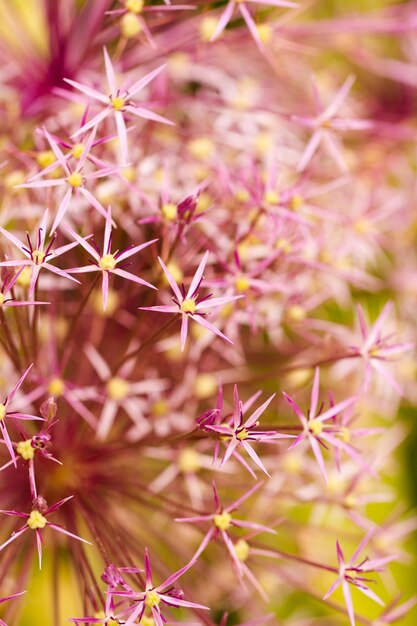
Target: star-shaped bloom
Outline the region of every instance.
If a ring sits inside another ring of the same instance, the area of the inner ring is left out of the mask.
[[[110,115],[114,115],[120,144],[122,162],[124,166],[128,161],[128,151],[127,132],[125,122],[125,115],[128,114],[150,120],[167,124],[174,124],[165,118],[143,107],[139,106],[131,99],[140,91],[152,81],[164,69],[165,65],[160,66],[134,83],[128,88],[124,87],[118,88],[114,69],[106,49],[103,49],[106,74],[110,94],[100,92],[93,88],[69,79],[63,79],[70,85],[90,98],[101,103],[105,108],[101,111],[74,133],[71,137],[76,137],[88,130],[97,126]]]
[[[233,542],[228,533],[232,527],[243,528],[247,528],[256,531],[276,534],[276,531],[266,526],[244,520],[236,519],[232,514],[246,500],[263,485],[262,481],[258,483],[244,494],[227,507],[223,507],[220,502],[215,482],[212,482],[215,507],[215,512],[210,514],[181,518],[176,518],[176,522],[186,522],[190,523],[211,522],[211,527],[207,532],[195,554],[193,559],[197,559],[207,546],[211,539],[215,540],[220,535],[230,555],[238,573],[242,575],[241,561],[237,557],[235,548]]]
[[[0,430],[3,440],[7,447],[14,465],[16,466],[16,457],[13,446],[6,425],[6,418],[22,420],[42,420],[44,418],[16,411],[10,410],[9,406],[25,379],[31,369],[33,364],[31,364],[23,374],[11,390],[2,404],[0,404]]]
[[[100,379],[105,385],[105,394],[102,411],[96,429],[97,438],[104,440],[108,435],[118,413],[122,408],[132,420],[133,424],[139,428],[145,421],[144,411],[146,404],[142,396],[148,393],[159,392],[166,387],[166,382],[161,379],[146,378],[139,381],[131,380],[135,362],[131,359],[125,362],[117,373],[113,375],[111,368],[92,345],[87,345],[86,350],[87,356]],[[96,393],[99,398],[101,394]]]
[[[313,130],[313,133],[302,155],[297,167],[298,171],[303,171],[307,166],[316,152],[320,144],[324,144],[330,155],[335,161],[342,172],[347,172],[347,167],[337,138],[335,132],[343,132],[351,130],[370,130],[374,124],[368,120],[345,119],[337,117],[337,113],[348,95],[355,80],[354,76],[350,75],[335,94],[333,98],[327,107],[322,104],[318,89],[314,80],[313,85],[317,112],[317,116],[303,116],[293,115],[291,119],[299,123],[305,127]]]
[[[22,243],[12,234],[4,228],[0,226],[0,232],[14,245],[22,252],[26,259],[22,260],[10,260],[0,262],[0,267],[20,267],[29,266],[31,269],[31,273],[29,289],[29,298],[33,300],[37,281],[41,270],[45,269],[75,282],[80,282],[63,270],[57,268],[49,261],[65,253],[77,245],[77,241],[52,250],[55,239],[55,234],[50,240],[45,250],[45,242],[48,217],[48,210],[46,210],[39,225],[36,240],[36,244],[34,247],[27,233],[27,246]]]
[[[273,430],[265,431],[257,430],[258,420],[275,396],[275,393],[259,407],[243,422],[244,405],[239,398],[237,386],[235,384],[234,391],[234,410],[232,415],[229,420],[222,421],[220,425],[214,424],[206,424],[205,429],[211,432],[218,433],[222,439],[227,441],[227,445],[225,453],[221,462],[221,466],[226,463],[238,447],[243,447],[258,467],[269,476],[269,474],[258,455],[251,446],[249,442],[270,442],[284,438],[292,438],[292,435],[280,434]]]
[[[218,22],[214,32],[209,41],[215,41],[221,34],[231,20],[237,6],[247,26],[250,33],[259,47],[262,48],[263,46],[261,39],[258,32],[256,24],[251,14],[246,5],[252,3],[260,4],[278,8],[296,8],[298,3],[287,0],[229,0]]]
[[[113,274],[142,285],[155,289],[157,288],[141,278],[122,269],[127,264],[117,267],[119,263],[123,262],[135,254],[157,241],[157,238],[138,245],[129,247],[124,250],[120,251],[111,252],[112,240],[112,224],[111,209],[109,206],[106,216],[103,247],[101,252],[93,240],[89,243],[69,228],[66,228],[70,234],[92,257],[92,265],[69,269],[67,271],[72,274],[98,271],[102,273],[102,285],[103,309],[106,310],[109,286],[109,275]]]
[[[195,559],[189,562],[188,564],[171,575],[159,585],[154,587],[152,574],[147,547],[145,550],[145,591],[141,592],[123,591],[115,592],[115,595],[127,598],[133,602],[129,618],[124,622],[124,626],[132,626],[136,621],[140,622],[147,608],[151,611],[156,626],[164,626],[166,620],[162,615],[160,605],[161,603],[169,606],[209,610],[206,606],[183,600],[183,593],[181,589],[177,588],[174,584],[178,579],[194,565]]]
[[[323,599],[326,599],[341,585],[351,625],[355,626],[355,620],[353,604],[351,593],[350,585],[354,586],[365,595],[383,606],[384,604],[381,600],[368,586],[368,582],[375,582],[369,579],[369,573],[383,571],[385,565],[397,557],[391,556],[369,560],[367,557],[358,563],[354,563],[371,538],[373,531],[366,535],[349,561],[346,561],[338,541],[336,545],[339,568],[339,575],[326,594]]]
[[[382,335],[383,327],[392,311],[393,304],[390,300],[384,306],[374,324],[369,329],[366,322],[364,313],[362,308],[359,304],[357,309],[360,331],[364,343],[360,346],[351,346],[351,349],[359,356],[363,358],[365,363],[365,377],[364,386],[365,392],[368,390],[372,375],[372,370],[374,370],[382,376],[399,394],[403,393],[402,389],[386,367],[385,363],[406,352],[411,350],[415,347],[415,343],[398,343],[392,342],[392,333],[388,333],[386,336]]]
[[[16,516],[25,519],[25,524],[13,533],[9,539],[0,546],[0,551],[19,537],[29,530],[34,530],[36,535],[39,563],[40,569],[42,564],[42,548],[43,542],[41,530],[47,527],[51,528],[65,535],[90,545],[90,542],[68,531],[61,526],[48,521],[47,516],[59,509],[65,503],[74,496],[70,496],[59,501],[52,506],[48,506],[46,501],[42,496],[38,496],[33,500],[31,513],[27,513],[19,511],[9,510],[0,510],[0,513],[10,516]]]
[[[167,305],[148,307],[138,307],[142,310],[149,310],[164,313],[179,313],[182,315],[181,336],[181,350],[183,351],[185,346],[188,330],[188,322],[190,318],[230,343],[234,343],[206,319],[204,309],[219,307],[227,303],[238,299],[244,297],[243,295],[237,296],[228,296],[215,298],[211,298],[211,294],[199,299],[198,290],[202,282],[204,270],[208,259],[209,252],[207,251],[204,255],[190,284],[188,291],[186,292],[183,283],[180,289],[172,275],[160,257],[157,257],[159,261],[167,279],[174,293],[173,305]]]
[[[106,212],[104,208],[89,190],[85,186],[88,181],[104,177],[118,170],[117,167],[108,168],[104,167],[93,172],[88,173],[83,170],[94,142],[96,131],[94,127],[88,139],[85,143],[82,153],[74,169],[73,168],[57,143],[44,128],[44,132],[47,139],[55,156],[66,175],[64,178],[52,178],[42,179],[42,176],[50,173],[50,168],[49,166],[34,176],[26,183],[18,186],[25,188],[64,187],[64,194],[59,204],[57,212],[50,233],[54,233],[64,217],[68,209],[72,198],[76,197],[80,194],[104,217],[106,217]]]
[[[300,421],[303,429],[291,445],[289,449],[293,448],[300,444],[304,439],[308,441],[312,449],[326,484],[328,482],[321,446],[326,447],[324,442],[331,444],[332,446],[341,448],[356,460],[358,455],[354,448],[337,438],[338,428],[332,424],[329,426],[325,423],[349,407],[356,401],[356,397],[350,397],[332,406],[326,412],[322,413],[323,404],[318,411],[319,385],[319,368],[316,368],[311,395],[310,407],[306,416],[293,399],[283,392],[284,397],[290,405]]]

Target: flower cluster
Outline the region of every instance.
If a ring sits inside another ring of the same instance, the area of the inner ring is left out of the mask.
[[[69,620],[77,626],[258,625],[271,622],[293,626],[415,624],[415,598],[404,580],[412,578],[407,541],[417,522],[402,499],[397,449],[407,437],[403,416],[416,413],[417,391],[414,359],[416,278],[415,153],[415,1],[369,11],[367,0],[354,15],[340,1],[325,9],[304,0],[194,0],[184,5],[175,0],[30,0],[3,8],[0,134],[4,151],[0,174],[0,342],[1,346],[0,463],[0,626],[57,626]]]

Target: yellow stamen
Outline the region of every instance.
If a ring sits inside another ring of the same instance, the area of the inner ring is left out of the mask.
[[[323,431],[324,427],[324,425],[322,421],[316,418],[311,420],[310,420],[308,424],[310,432],[315,436],[319,436]]]
[[[125,0],[125,5],[126,9],[132,13],[138,14],[143,10],[144,4],[144,0]]]
[[[84,146],[82,143],[78,143],[74,145],[71,152],[73,157],[78,160],[79,159],[80,159],[84,151]]]
[[[240,440],[242,441],[247,439],[249,437],[249,433],[248,432],[244,427],[241,431],[236,434],[236,437]]]
[[[41,264],[45,258],[45,253],[41,250],[33,250],[32,255],[32,259],[35,263],[36,264]]]
[[[141,626],[155,626],[155,623],[153,617],[149,616],[143,615],[139,623],[140,623]]]
[[[199,28],[200,36],[203,42],[209,42],[211,38],[214,34],[217,26],[218,20],[214,17],[210,16],[206,16],[201,20]]]
[[[64,381],[60,378],[57,377],[50,380],[48,387],[48,393],[55,397],[59,397],[62,396],[65,390],[65,385]]]
[[[193,314],[195,312],[196,308],[196,303],[194,299],[192,298],[186,298],[181,304],[181,311],[185,313],[189,313]]]
[[[111,101],[113,108],[117,111],[118,111],[122,110],[125,104],[125,99],[119,96],[114,96],[116,97],[111,97]]]
[[[173,221],[177,218],[178,214],[176,205],[172,203],[167,203],[163,205],[162,209],[162,213],[165,218],[169,221]]]
[[[151,590],[146,593],[145,600],[145,605],[150,608],[152,608],[160,604],[160,596],[158,592],[154,590]]]
[[[120,400],[124,399],[127,395],[129,391],[129,383],[125,380],[119,377],[113,377],[108,381],[107,386],[107,392],[110,398],[116,400]]]
[[[68,184],[74,188],[82,186],[83,182],[83,180],[82,175],[78,172],[73,172],[67,179]]]
[[[17,453],[25,460],[29,460],[34,458],[35,451],[31,444],[32,440],[28,439],[29,440],[21,441],[17,444],[16,449]]]
[[[238,292],[246,292],[250,287],[250,283],[248,278],[244,276],[238,276],[235,281],[235,287]]]
[[[114,255],[112,254],[105,254],[99,261],[99,267],[104,270],[111,270],[115,268],[117,263],[117,261]]]
[[[55,156],[52,150],[45,150],[47,151],[42,151],[37,154],[36,159],[37,162],[40,167],[45,168],[47,167],[56,161],[56,160]]]
[[[121,31],[123,36],[127,39],[132,38],[139,34],[142,30],[142,26],[140,20],[136,14],[132,12],[128,12],[122,16],[120,23]]]
[[[248,543],[244,540],[243,539],[239,539],[236,543],[234,547],[235,553],[237,557],[240,561],[246,561],[249,555],[250,548]]]
[[[231,516],[227,511],[225,511],[220,514],[215,515],[214,518],[214,522],[215,526],[221,530],[227,530],[230,528],[231,524],[232,517]]]
[[[273,190],[268,190],[264,195],[264,202],[268,204],[277,204],[279,201],[279,193]]]
[[[186,474],[189,473],[194,473],[201,468],[200,455],[194,449],[190,448],[185,448],[180,454],[178,460],[178,466],[181,472]]]
[[[45,527],[47,520],[39,511],[35,510],[33,510],[30,514],[30,515],[27,521],[27,525],[33,530],[37,529],[41,529]]]
[[[4,404],[0,404],[0,421],[3,421],[6,414],[6,408]]]

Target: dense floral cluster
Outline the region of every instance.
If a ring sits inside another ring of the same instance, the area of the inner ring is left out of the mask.
[[[417,3],[410,2],[372,12],[320,15],[320,8],[304,0],[191,0],[184,5],[174,0],[32,0],[3,8],[1,103],[0,330],[1,355],[0,577],[3,626],[82,624],[162,626],[166,623],[208,626],[219,624],[311,626],[399,624],[413,612],[415,600],[402,590],[401,572],[408,567],[405,542],[417,520],[399,503],[394,452],[407,434],[398,417],[400,402],[417,403],[414,356],[416,291],[415,136],[415,95]]]

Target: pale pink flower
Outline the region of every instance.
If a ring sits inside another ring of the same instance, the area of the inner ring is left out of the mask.
[[[34,247],[27,233],[27,246],[22,243],[10,232],[0,226],[0,232],[27,258],[23,260],[10,260],[0,262],[0,267],[20,267],[29,266],[31,269],[31,275],[29,289],[29,298],[33,300],[36,286],[40,271],[44,269],[66,278],[74,282],[80,283],[65,271],[57,268],[49,262],[78,245],[78,242],[68,244],[52,250],[56,237],[53,235],[45,249],[45,242],[48,217],[48,210],[46,210],[39,225]]]
[[[301,422],[303,429],[291,445],[289,449],[293,448],[300,444],[302,441],[307,440],[311,447],[315,456],[326,485],[328,481],[321,447],[326,448],[325,442],[330,444],[335,447],[343,449],[346,453],[354,458],[359,456],[356,450],[336,437],[338,430],[334,425],[329,426],[325,423],[349,407],[356,401],[356,397],[350,397],[332,406],[325,412],[321,414],[322,406],[318,410],[319,388],[319,368],[316,368],[312,389],[310,407],[306,416],[294,400],[283,391],[283,395]]]
[[[114,69],[106,49],[107,48],[103,48],[104,59],[107,79],[110,95],[100,92],[93,88],[69,79],[63,79],[69,84],[90,98],[101,103],[105,108],[71,136],[76,137],[91,128],[96,127],[105,119],[110,115],[114,115],[120,144],[121,157],[123,166],[128,163],[128,150],[127,133],[125,121],[125,115],[129,114],[149,120],[160,122],[167,124],[173,124],[169,120],[143,107],[139,106],[131,99],[140,91],[152,81],[164,69],[165,65],[162,65],[135,82],[129,87],[124,87],[118,88]]]
[[[368,587],[368,583],[373,581],[368,577],[369,573],[382,571],[385,565],[397,557],[391,556],[369,560],[367,557],[358,563],[354,563],[369,541],[373,533],[371,531],[364,538],[350,559],[346,562],[341,548],[338,541],[336,545],[339,568],[339,576],[322,599],[326,599],[341,585],[351,625],[355,626],[355,618],[350,586],[351,585],[355,586],[359,591],[379,604],[384,604],[378,596]]]
[[[59,204],[57,211],[51,230],[51,234],[55,232],[65,215],[72,199],[80,194],[104,217],[106,217],[106,212],[104,208],[91,192],[85,186],[88,181],[105,177],[114,172],[117,171],[118,167],[105,167],[89,173],[84,171],[87,159],[93,145],[96,133],[96,128],[93,128],[88,139],[85,144],[83,151],[75,167],[71,167],[57,142],[49,135],[48,131],[44,130],[45,135],[58,162],[66,174],[65,178],[50,178],[39,180],[43,175],[50,173],[50,167],[38,173],[28,182],[18,187],[25,188],[37,188],[64,187],[64,194]]]
[[[94,272],[99,271],[102,275],[102,283],[103,309],[106,310],[108,297],[109,283],[109,279],[110,273],[141,285],[156,289],[153,285],[137,276],[122,269],[126,264],[125,262],[121,267],[117,267],[119,264],[158,240],[154,239],[139,245],[129,247],[124,250],[120,251],[111,252],[112,240],[112,222],[111,209],[109,206],[106,216],[103,247],[101,252],[92,238],[90,244],[86,239],[81,237],[67,226],[68,233],[88,252],[92,258],[92,265],[68,269],[67,272],[71,274],[79,273]]]
[[[203,298],[199,298],[198,290],[202,282],[204,270],[208,259],[209,252],[207,251],[204,255],[190,284],[188,291],[186,292],[183,283],[180,289],[172,275],[160,257],[158,259],[175,296],[173,299],[174,305],[167,305],[148,307],[138,307],[142,310],[156,311],[163,313],[179,313],[182,315],[181,336],[181,350],[183,351],[185,346],[188,329],[188,322],[190,318],[230,343],[234,343],[229,339],[206,319],[207,314],[204,309],[218,307],[243,297],[244,296],[228,296],[215,298],[211,298],[211,294]]]

